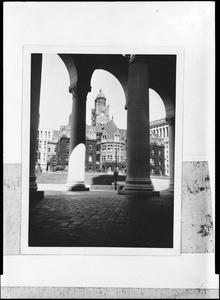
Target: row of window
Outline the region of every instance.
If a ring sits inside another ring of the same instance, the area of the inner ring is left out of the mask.
[[[153,148],[151,151],[151,155],[155,155],[155,150]],[[160,157],[162,153],[161,150],[158,150],[158,154]]]
[[[42,138],[49,139],[51,138],[51,132],[49,131],[38,130],[38,138]]]
[[[150,164],[155,165],[155,159],[154,158],[150,158]],[[160,159],[159,161],[159,166],[163,165],[162,164],[162,161]]]
[[[115,134],[114,137],[114,142],[120,142],[120,135],[119,134]],[[102,141],[105,142],[107,137],[106,136],[104,133],[102,136]]]
[[[151,129],[152,131],[160,136],[163,135],[161,136],[168,137],[168,127],[165,127],[161,128],[161,127],[157,129],[153,128],[155,129]]]
[[[41,157],[41,152],[36,152],[36,156],[35,161],[37,162],[41,162],[41,158],[42,158],[42,162],[45,163],[46,163],[46,153],[43,153],[43,157]]]
[[[47,141],[43,141],[39,140],[39,142],[37,139],[37,149],[41,150],[43,147],[45,151],[47,148]]]
[[[113,149],[120,151],[118,150],[121,148],[121,150],[124,150],[124,145],[121,145],[121,147],[120,146],[119,144],[114,144],[116,145],[110,144],[106,145],[107,144],[101,145],[101,150],[106,151],[106,149],[109,151],[113,151]]]
[[[101,158],[101,162],[105,163],[104,162],[106,161],[113,162],[113,155],[109,155],[105,156],[107,155],[102,155]],[[115,159],[114,161],[117,159],[118,162],[120,157],[121,161],[122,162],[126,162],[126,159],[122,156],[117,155],[117,158],[115,155],[114,159]]]

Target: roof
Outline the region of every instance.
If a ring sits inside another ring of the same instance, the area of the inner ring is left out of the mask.
[[[96,98],[96,99],[101,98],[107,99],[106,98],[106,97],[102,91],[102,89],[100,89],[100,91]]]
[[[114,135],[117,131],[120,135],[122,139],[125,135],[126,137],[126,130],[122,129],[119,129],[116,125],[113,119],[107,123],[103,126],[103,132],[104,130],[107,134],[107,139],[114,139]]]
[[[53,138],[59,137],[60,133],[60,130],[53,130]]]

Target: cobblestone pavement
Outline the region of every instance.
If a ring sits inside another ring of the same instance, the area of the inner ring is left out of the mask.
[[[172,247],[173,237],[173,197],[168,195],[147,198],[143,196],[134,196],[118,195],[116,191],[94,192],[68,192],[46,191],[44,199],[38,200],[30,200],[29,221],[29,246],[37,246],[100,247],[163,247],[168,248]]]

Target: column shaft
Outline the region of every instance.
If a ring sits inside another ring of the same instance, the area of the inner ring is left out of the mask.
[[[86,85],[77,83],[77,84],[69,90],[73,96],[71,120],[71,127],[70,146],[70,150],[68,170],[67,186],[68,190],[89,190],[85,188],[85,141],[86,119],[86,99],[88,91],[88,87]]]
[[[30,122],[30,159],[29,168],[30,166],[29,175],[29,189],[32,196],[42,198],[43,196],[43,192],[37,192],[38,187],[37,187],[35,171],[36,149],[37,139],[39,120],[39,113],[40,97],[41,81],[42,59],[42,54],[31,54],[31,89]]]
[[[146,61],[141,61],[135,58],[130,61],[128,83],[128,99],[127,122],[127,175],[124,190],[127,194],[140,191],[149,192],[154,190],[150,177],[150,136],[149,113],[149,83],[148,66]]]

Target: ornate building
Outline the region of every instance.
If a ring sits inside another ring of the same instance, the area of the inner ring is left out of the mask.
[[[91,124],[92,126],[101,125],[101,126],[105,124],[110,121],[109,116],[109,105],[106,106],[106,98],[101,89],[95,100],[95,108],[91,110]]]
[[[86,125],[86,143],[85,166],[85,171],[102,172],[107,172],[112,173],[116,168],[122,173],[126,172],[126,129],[119,129],[116,125],[113,119],[109,120],[109,105],[106,106],[106,98],[101,89],[95,100],[95,107],[91,111],[91,125]],[[151,123],[150,136],[150,158],[151,174],[159,175],[163,174],[168,175],[168,164],[167,162],[169,153],[166,147],[169,140],[166,129],[168,125],[167,125],[165,120],[159,120]],[[56,162],[66,168],[68,167],[69,149],[69,144],[71,128],[70,126],[71,122],[71,114],[69,117],[69,123],[65,126],[60,126],[60,135],[57,142],[56,153]],[[159,124],[162,129],[159,131]]]
[[[95,107],[92,111],[91,122],[91,126],[87,125],[86,132],[86,139],[92,141],[96,140],[96,166],[94,169],[94,164],[92,164],[90,152],[90,164],[86,165],[86,170],[99,171],[107,172],[111,172],[117,168],[121,171],[124,172],[126,165],[126,157],[125,144],[126,130],[120,129],[117,127],[112,117],[112,120],[109,119],[109,105],[106,106],[106,98],[101,89],[95,100]],[[86,162],[88,162],[88,158],[86,155]]]

